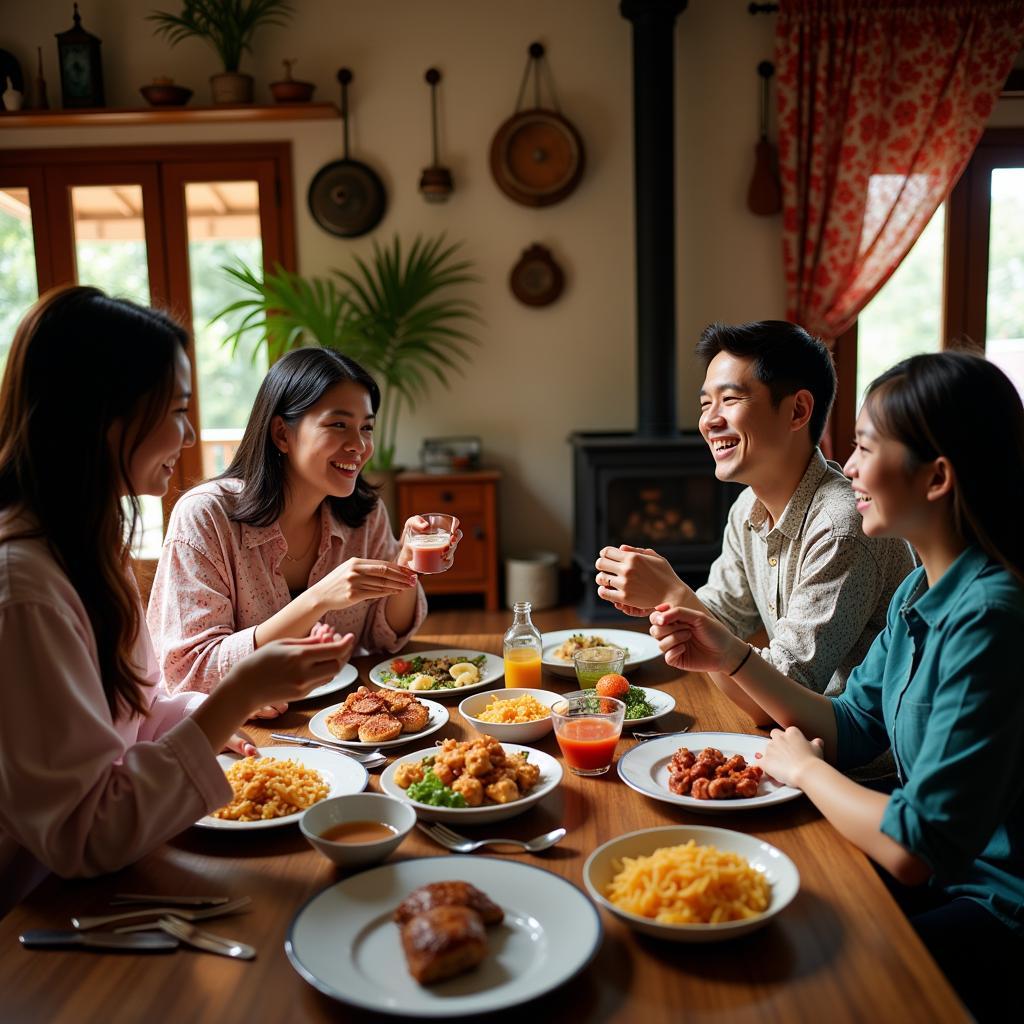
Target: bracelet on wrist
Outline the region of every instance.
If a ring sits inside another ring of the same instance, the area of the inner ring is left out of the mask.
[[[748,660],[753,652],[753,646],[747,643],[747,651],[735,669],[728,673],[728,676],[733,677],[741,670]]]

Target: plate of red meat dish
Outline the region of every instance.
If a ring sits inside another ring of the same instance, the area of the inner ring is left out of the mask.
[[[623,781],[634,790],[664,802],[676,804],[700,813],[725,813],[783,803],[801,796],[801,790],[777,782],[765,774],[759,765],[757,756],[766,748],[769,739],[758,735],[706,732],[666,736],[638,744],[619,759],[618,772]]]

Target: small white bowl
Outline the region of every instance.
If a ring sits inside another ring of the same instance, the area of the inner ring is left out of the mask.
[[[789,904],[799,890],[799,872],[789,857],[768,843],[746,834],[720,828],[704,826],[668,826],[637,831],[609,841],[596,849],[583,865],[583,877],[587,890],[595,902],[636,930],[662,939],[689,943],[716,942],[734,938],[760,928]],[[722,852],[735,852],[745,857],[753,869],[764,872],[771,887],[771,898],[766,911],[752,918],[716,924],[667,924],[625,911],[609,901],[604,894],[615,873],[614,861],[623,857],[648,856],[661,848],[685,844],[692,839],[699,845],[712,845]]]
[[[563,694],[542,689],[522,688],[505,688],[470,695],[459,704],[459,711],[463,718],[480,733],[490,735],[502,742],[527,743],[539,739],[552,730],[552,716],[525,723],[493,723],[480,720],[477,716],[495,699],[512,699],[528,694],[549,708],[562,699]]]
[[[372,793],[360,793],[325,799],[313,805],[304,812],[299,822],[301,831],[311,846],[338,866],[344,868],[363,867],[383,860],[398,847],[416,823],[416,812],[409,804],[390,796]],[[384,839],[361,843],[336,842],[323,837],[324,832],[336,825],[357,821],[371,821],[390,826],[396,830],[394,835]]]

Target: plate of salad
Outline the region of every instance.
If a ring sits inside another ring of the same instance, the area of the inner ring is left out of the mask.
[[[675,699],[666,692],[652,688],[632,686],[622,675],[610,674],[598,681],[596,690],[580,690],[582,694],[592,693],[596,696],[614,697],[626,703],[625,722],[632,726],[651,722],[675,709]]]
[[[414,693],[428,693],[440,699],[450,695],[459,697],[492,684],[504,676],[503,658],[487,653],[461,648],[450,648],[408,653],[396,656],[373,667],[369,673],[369,681],[385,689]]]

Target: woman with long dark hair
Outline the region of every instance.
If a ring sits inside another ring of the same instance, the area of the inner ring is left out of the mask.
[[[238,664],[211,698],[163,695],[129,558],[132,533],[138,521],[138,495],[163,495],[181,449],[196,439],[187,417],[191,378],[184,331],[161,313],[111,298],[94,288],[72,287],[48,294],[29,311],[15,333],[0,391],[0,661],[3,665],[3,710],[0,714],[0,914],[50,869],[66,876],[94,874],[123,867],[231,798],[230,788],[215,758],[241,723],[263,705],[300,697],[345,664],[353,639],[332,640],[323,628],[312,638],[277,643]]]
[[[339,632],[356,634],[358,652],[398,650],[426,615],[426,601],[411,564],[411,551],[394,539],[384,506],[360,474],[373,453],[373,430],[381,395],[374,380],[360,365],[331,349],[311,348],[292,351],[272,366],[261,386],[237,453],[223,475],[188,492],[175,504],[150,597],[148,619],[168,686],[174,689],[212,691],[237,660],[276,637],[305,634],[320,620]],[[449,565],[462,532],[457,531],[446,556]],[[414,516],[412,529],[427,527],[424,521]]]
[[[1024,703],[1021,693],[1020,643],[1024,633],[1024,409],[1013,385],[999,369],[976,355],[949,352],[911,357],[873,381],[858,419],[855,450],[845,468],[858,500],[865,535],[905,537],[923,561],[894,593],[885,628],[850,678],[845,694],[833,699],[811,692],[777,672],[715,620],[699,612],[663,606],[651,615],[652,629],[669,663],[683,669],[725,672],[783,728],[774,729],[761,765],[775,779],[801,788],[838,830],[885,869],[914,926],[975,1015],[987,1020],[1015,1002],[1016,973],[1024,951]],[[839,770],[862,765],[891,745],[899,783],[890,795],[859,786]]]

